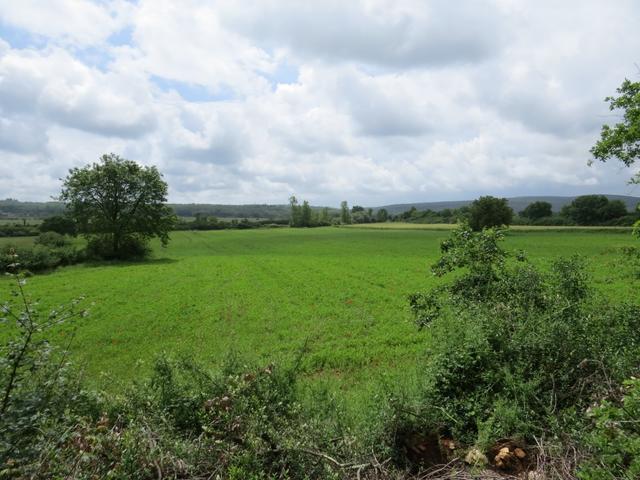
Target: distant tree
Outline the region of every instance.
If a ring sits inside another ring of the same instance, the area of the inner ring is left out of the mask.
[[[63,235],[77,236],[77,227],[73,219],[66,216],[54,216],[52,217],[45,218],[39,226],[39,230],[42,232],[54,232]]]
[[[389,215],[387,210],[383,208],[380,208],[376,213],[376,221],[379,222],[387,222],[389,218]]]
[[[454,213],[451,209],[447,208],[445,208],[439,212],[442,218],[445,223],[451,223],[451,221],[454,215]]]
[[[410,209],[400,214],[400,217],[404,220],[409,220],[413,219],[418,216],[418,211],[416,207],[412,206]]]
[[[321,211],[318,220],[319,224],[325,225],[329,225],[331,220],[330,219],[329,209],[327,207],[323,207]]]
[[[349,210],[347,201],[342,201],[341,204],[341,214],[340,219],[342,224],[351,224],[351,216]]]
[[[304,200],[301,208],[300,219],[300,226],[304,227],[308,227],[312,226],[312,211],[308,201]]]
[[[612,126],[604,125],[601,130],[601,137],[590,151],[594,158],[604,162],[612,158],[618,159],[628,167],[634,164],[640,157],[640,82],[632,82],[626,79],[617,90],[618,97],[612,96],[605,98],[611,111],[620,110],[624,113],[622,121]],[[636,182],[640,181],[638,174],[633,181]]]
[[[176,220],[172,210],[166,205],[168,187],[156,167],[144,167],[132,161],[124,159],[114,154],[102,155],[99,162],[80,168],[72,168],[64,180],[60,199],[64,202],[69,213],[78,226],[78,230],[89,240],[90,249],[95,253],[105,258],[125,258],[144,255],[148,252],[147,245],[149,238],[158,237],[165,246],[169,239],[169,233]]]
[[[365,211],[364,207],[356,205],[354,205],[351,210],[352,215],[353,214],[359,212],[363,212]]]
[[[475,231],[479,231],[485,228],[500,226],[504,225],[508,226],[511,222],[513,218],[513,210],[509,206],[506,198],[498,198],[490,196],[483,196],[473,202],[469,209],[469,226]]]
[[[619,200],[610,200],[607,205],[602,211],[602,221],[604,222],[626,216],[628,213],[626,205],[623,201]]]
[[[299,204],[295,196],[292,195],[289,199],[290,211],[290,226],[295,227],[300,227],[302,222],[302,208]]]
[[[561,211],[561,215],[568,218],[579,225],[597,225],[610,220],[624,216],[627,214],[626,206],[623,202],[619,201],[610,202],[606,196],[602,195],[585,195],[577,197],[569,204],[564,206]]]
[[[552,216],[552,206],[549,202],[543,201],[537,201],[529,204],[520,214],[520,215],[529,219],[530,220],[536,220],[541,218],[548,217]]]

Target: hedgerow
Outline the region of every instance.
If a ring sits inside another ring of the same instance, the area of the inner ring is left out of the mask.
[[[583,259],[577,257],[555,260],[549,270],[543,270],[529,263],[522,252],[510,255],[500,247],[503,231],[490,229],[477,233],[463,226],[442,243],[442,256],[432,269],[436,277],[460,270],[453,280],[429,292],[411,295],[410,302],[418,326],[431,329],[430,349],[424,369],[424,384],[421,403],[416,416],[416,427],[448,433],[460,441],[486,448],[500,438],[518,438],[532,443],[537,438],[564,438],[573,436],[573,441],[580,443],[582,434],[590,428],[586,413],[592,404],[616,391],[625,379],[637,372],[640,347],[640,306],[633,304],[609,304],[594,291]]]

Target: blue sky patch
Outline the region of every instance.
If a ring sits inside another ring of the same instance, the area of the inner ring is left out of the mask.
[[[0,20],[0,38],[9,43],[12,48],[20,49],[33,48],[41,49],[47,45],[47,41],[45,37],[33,34],[22,29],[10,25]]]

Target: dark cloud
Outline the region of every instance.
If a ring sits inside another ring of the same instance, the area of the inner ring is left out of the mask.
[[[494,55],[501,47],[501,41],[507,26],[502,20],[500,11],[493,2],[452,2],[438,0],[427,2],[404,2],[366,5],[362,2],[324,1],[319,3],[294,1],[282,2],[267,2],[257,7],[236,8],[225,11],[223,18],[232,29],[239,29],[257,40],[274,48],[286,46],[294,55],[304,58],[319,59],[329,62],[352,61],[394,68],[406,68],[449,65],[447,64],[477,62]]]

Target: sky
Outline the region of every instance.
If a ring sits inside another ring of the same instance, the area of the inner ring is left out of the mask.
[[[605,193],[640,195],[639,189],[626,183],[633,173],[615,161],[588,166],[589,150],[599,136],[601,125],[619,120],[604,101],[625,79],[640,80],[640,1],[421,0],[209,0],[101,0],[0,0],[0,198],[40,201],[56,196],[69,169],[94,162],[109,151],[146,165],[156,165],[169,185],[169,201],[185,203],[285,203],[291,194],[317,205],[337,206],[341,200],[368,206],[413,202],[472,199],[480,195],[512,196]]]

